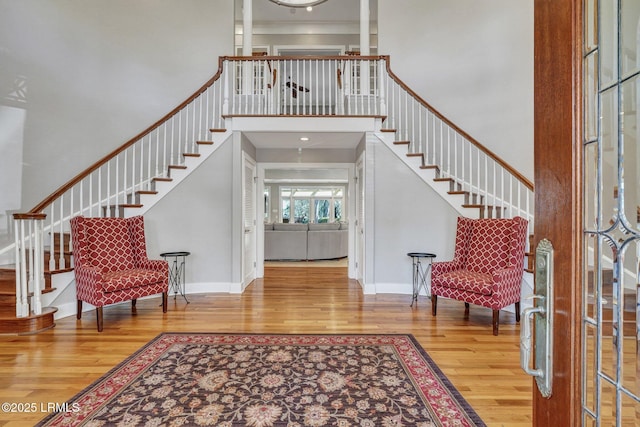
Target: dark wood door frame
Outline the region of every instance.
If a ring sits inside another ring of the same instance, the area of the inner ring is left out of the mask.
[[[581,309],[582,187],[581,168],[582,124],[582,0],[534,0],[534,131],[535,191],[535,246],[543,238],[549,239],[554,247],[554,318],[553,395],[548,399],[542,398],[534,383],[533,426],[581,426],[581,389],[580,342]]]

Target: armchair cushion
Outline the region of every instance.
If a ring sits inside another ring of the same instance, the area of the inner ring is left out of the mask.
[[[104,272],[101,284],[102,288],[105,292],[110,292],[137,287],[149,285],[160,282],[164,279],[165,273],[162,271],[158,271],[142,269],[131,269],[129,270]]]
[[[91,227],[85,227],[85,234],[90,264],[104,272],[115,271],[130,270],[135,268],[134,257],[134,243],[125,218],[91,218]]]
[[[443,286],[454,289],[459,289],[483,295],[492,295],[493,278],[491,274],[481,273],[465,270],[455,270],[438,276],[441,284]]]
[[[489,273],[493,271],[507,267],[508,262],[510,245],[514,231],[514,222],[506,219],[478,219],[474,224],[468,244],[469,245],[466,270],[473,272],[484,273]]]

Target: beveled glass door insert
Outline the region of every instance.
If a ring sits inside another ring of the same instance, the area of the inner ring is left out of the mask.
[[[584,257],[583,310],[582,317],[583,349],[582,407],[584,426],[631,426],[640,423],[640,365],[639,350],[640,328],[639,322],[640,208],[640,135],[638,125],[640,85],[640,0],[585,0],[583,61],[584,139],[583,147]]]

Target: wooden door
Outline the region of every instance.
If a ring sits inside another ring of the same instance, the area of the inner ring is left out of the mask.
[[[546,399],[534,388],[534,426],[616,426],[639,425],[640,419],[640,247],[640,96],[640,2],[585,0],[535,0],[535,183],[536,205],[535,242],[547,237],[554,245],[554,318],[553,388],[551,397]]]
[[[533,425],[538,427],[557,426],[579,426],[581,409],[580,368],[580,307],[582,215],[580,154],[581,150],[581,0],[535,0],[534,25],[534,116],[535,210],[534,245],[546,238],[552,243],[554,250],[553,260],[554,264],[553,275],[554,294],[553,335],[554,348],[552,363],[553,367],[552,396],[545,399],[533,386]]]

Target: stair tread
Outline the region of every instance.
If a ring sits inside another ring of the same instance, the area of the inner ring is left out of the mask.
[[[173,169],[187,169],[187,166],[185,165],[169,165],[168,168]]]
[[[169,182],[173,180],[172,178],[168,177],[156,177],[152,179],[155,181],[160,181]]]
[[[196,144],[205,145],[213,145],[214,143],[214,141],[196,141]]]
[[[11,313],[4,313],[0,310],[0,321],[9,321],[14,320],[18,321],[22,320],[33,319],[47,316],[57,312],[59,310],[55,307],[42,307],[42,313],[37,315],[35,314],[30,314],[29,316],[19,317],[15,317],[15,307],[12,315]]]
[[[210,132],[213,132],[222,133],[226,132],[226,129],[212,128],[211,127]]]

